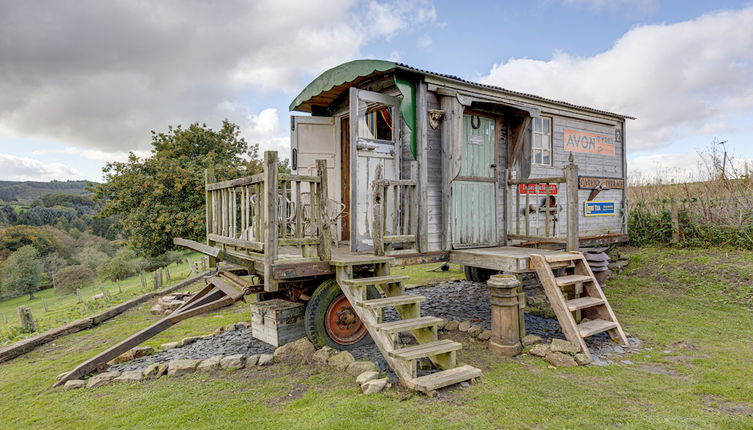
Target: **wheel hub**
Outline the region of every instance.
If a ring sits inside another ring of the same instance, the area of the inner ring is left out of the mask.
[[[367,332],[366,328],[358,317],[355,311],[345,296],[341,295],[334,299],[328,308],[325,317],[325,328],[328,335],[333,341],[343,345],[350,345],[355,343],[365,336]]]

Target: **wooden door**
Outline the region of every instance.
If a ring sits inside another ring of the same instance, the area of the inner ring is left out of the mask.
[[[497,246],[496,207],[496,145],[495,120],[485,116],[469,113],[463,115],[463,130],[461,147],[460,168],[458,175],[451,183],[452,238],[453,248],[463,248],[493,246]]]
[[[335,200],[339,200],[341,195],[340,180],[340,170],[336,165],[336,149],[337,141],[335,137],[334,117],[291,116],[291,169],[295,174],[306,175],[316,175],[316,160],[326,160],[328,173],[328,196]]]
[[[399,99],[385,94],[351,88],[350,93],[350,196],[350,229],[351,251],[372,250],[371,230],[372,208],[370,187],[378,165],[381,165],[383,178],[388,179],[399,179],[400,171],[400,140]],[[388,224],[392,221],[389,214]],[[391,213],[387,207],[387,214]]]

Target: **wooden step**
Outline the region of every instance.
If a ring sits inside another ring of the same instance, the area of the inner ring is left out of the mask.
[[[615,328],[619,325],[615,322],[598,319],[580,323],[577,327],[581,336],[585,338],[593,335],[599,333],[607,331]]]
[[[590,276],[582,275],[566,275],[568,276],[555,277],[556,284],[560,287],[562,287],[590,281],[594,281]]]
[[[379,331],[391,334],[435,326],[441,323],[443,319],[431,316],[427,316],[416,318],[396,321],[377,324],[373,326]]]
[[[588,296],[584,297],[573,299],[566,302],[567,307],[571,312],[586,308],[602,305],[605,303],[604,300],[594,297]]]
[[[462,344],[448,339],[426,343],[407,347],[392,351],[389,353],[391,357],[407,360],[414,360],[422,358],[455,351],[462,349]]]
[[[579,253],[568,253],[562,252],[564,253],[560,253],[548,255],[544,255],[545,260],[549,263],[567,262],[572,261],[578,260],[582,258],[582,255]]]
[[[447,386],[477,378],[481,376],[481,370],[477,368],[467,365],[454,368],[423,376],[412,379],[410,382],[417,389],[426,392],[433,391]]]
[[[347,286],[381,285],[401,282],[410,279],[410,276],[400,275],[390,275],[386,276],[370,277],[364,278],[346,279],[342,279],[338,282]]]
[[[375,309],[379,309],[387,307],[392,307],[396,306],[420,303],[425,301],[426,297],[418,295],[401,295],[397,296],[376,299],[366,300],[358,303],[359,306]]]

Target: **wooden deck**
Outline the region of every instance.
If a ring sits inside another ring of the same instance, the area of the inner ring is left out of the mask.
[[[483,268],[515,273],[530,272],[534,270],[530,262],[530,254],[539,254],[548,256],[559,254],[564,254],[564,251],[549,250],[534,248],[514,247],[508,246],[506,247],[500,247],[480,248],[457,250],[450,251],[449,256],[450,262],[464,265]]]

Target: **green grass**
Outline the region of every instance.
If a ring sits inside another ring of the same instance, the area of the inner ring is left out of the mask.
[[[151,291],[154,280],[151,274],[147,272],[147,289],[143,289],[138,275],[120,281],[120,290],[114,282],[106,281],[97,281],[92,285],[81,290],[83,302],[79,304],[76,294],[58,294],[52,289],[45,289],[34,294],[35,300],[29,300],[27,296],[22,296],[0,302],[0,346],[65,324],[74,320],[88,316],[117,304]],[[16,307],[24,305],[31,308],[38,330],[34,333],[21,333],[18,327],[19,323]],[[179,264],[173,264],[168,267],[173,283],[187,278],[191,272],[184,260]],[[92,296],[102,292],[102,286],[107,292],[109,299],[105,300],[92,300]],[[189,258],[196,259],[199,254],[191,254]],[[164,283],[165,288],[170,284]]]
[[[634,429],[697,428],[753,428],[753,320],[743,277],[753,266],[753,252],[742,251],[670,250],[647,248],[622,251],[632,261],[626,272],[610,281],[606,293],[628,333],[641,338],[649,349],[628,357],[634,364],[616,364],[605,367],[549,368],[544,361],[528,356],[502,358],[491,355],[482,343],[467,340],[459,359],[484,369],[482,383],[429,398],[399,389],[368,397],[359,394],[352,378],[325,367],[311,365],[289,366],[280,364],[260,370],[250,369],[210,376],[199,374],[135,384],[114,384],[92,390],[47,390],[57,375],[157,319],[148,314],[149,304],[136,308],[96,328],[68,336],[0,366],[0,428],[292,428],[466,429],[471,428],[611,428]],[[247,304],[240,303],[221,311],[187,320],[147,342],[154,346],[190,335],[207,334],[221,325],[250,318]],[[426,271],[413,267],[418,280]]]

